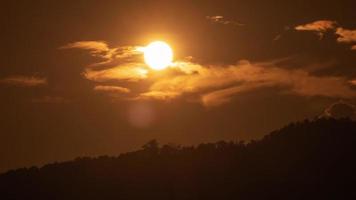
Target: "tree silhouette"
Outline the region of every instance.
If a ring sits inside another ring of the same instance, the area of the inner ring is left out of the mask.
[[[0,176],[0,199],[4,200],[13,199],[110,199],[166,199],[294,199],[356,199],[356,193],[354,186],[356,179],[355,171],[356,167],[356,122],[346,119],[316,119],[312,121],[307,120],[290,124],[265,136],[263,139],[246,143],[242,141],[230,142],[220,141],[216,143],[207,143],[196,146],[182,146],[171,144],[160,147],[157,141],[153,140],[144,145],[141,150],[123,154],[116,157],[103,156],[95,158],[83,157],[67,162],[49,164],[40,168],[35,167],[12,170]]]

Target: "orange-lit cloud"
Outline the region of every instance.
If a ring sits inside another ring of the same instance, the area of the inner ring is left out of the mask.
[[[326,32],[330,30],[334,30],[335,29],[337,24],[335,21],[325,20],[321,20],[302,25],[299,25],[295,27],[296,30],[301,31],[311,31],[316,33],[322,38]]]
[[[181,95],[181,93],[180,92],[168,91],[150,91],[148,92],[142,93],[136,98],[134,99],[148,99],[165,100],[170,100],[175,98]]]
[[[336,35],[338,35],[337,41],[340,43],[356,43],[356,30],[350,30],[342,28],[338,28],[336,31]],[[352,45],[351,48],[351,50],[356,50],[356,45]]]
[[[123,87],[118,86],[104,85],[98,85],[94,87],[94,90],[100,92],[118,93],[129,93],[130,91],[130,89]]]
[[[339,37],[337,39],[338,42],[345,43],[351,43],[356,42],[356,30],[350,30],[342,28],[338,28],[336,32],[336,33]]]
[[[111,80],[122,81],[128,81],[135,82],[147,78],[148,70],[144,67],[140,67],[141,64],[130,63],[130,64],[118,66],[106,69],[99,70],[87,69],[86,69],[84,73],[83,72],[84,77],[90,80],[98,82],[113,81]]]
[[[320,20],[312,23],[298,26],[294,28],[299,31],[311,31],[315,32],[322,38],[327,31],[333,30],[338,37],[336,42],[343,43],[356,43],[356,30],[353,30],[345,29],[341,27],[337,27],[337,23],[335,21],[325,20]],[[354,46],[351,46],[351,50],[356,50],[356,45],[352,45]]]
[[[338,28],[336,32],[336,33],[339,37],[337,39],[338,42],[343,43],[356,43],[356,30],[350,30],[342,28]],[[351,48],[351,50],[356,50],[356,45],[352,45]]]
[[[312,75],[303,70],[292,70],[276,66],[272,63],[251,63],[248,61],[241,61],[235,65],[227,66],[218,66],[204,67],[197,64],[191,63],[180,64],[179,66],[186,74],[163,78],[153,83],[150,88],[149,97],[160,99],[167,99],[167,96],[173,98],[186,93],[192,93],[199,94],[204,105],[209,106],[220,105],[229,101],[235,95],[239,93],[255,90],[259,88],[276,86],[286,88],[286,93],[303,96],[319,96],[345,98],[349,98],[356,97],[356,92],[348,87],[347,80],[341,77],[320,77]]]
[[[63,49],[72,49],[74,48],[88,50],[93,57],[98,57],[104,60],[101,62],[92,64],[91,66],[95,66],[108,64],[116,60],[117,59],[126,59],[139,54],[142,54],[142,51],[139,51],[140,47],[136,46],[123,46],[114,48],[110,48],[106,42],[102,41],[78,41],[80,42],[76,42],[68,44],[60,48]]]
[[[45,78],[34,76],[27,76],[19,75],[15,75],[13,76],[7,77],[0,80],[0,83],[22,87],[34,87],[44,85],[48,84],[47,83],[47,79]]]
[[[352,98],[356,97],[356,91],[352,89],[348,80],[344,77],[328,76],[317,76],[312,74],[305,68],[295,69],[291,69],[286,66],[280,66],[281,60],[262,63],[255,63],[245,60],[240,61],[233,65],[222,66],[218,65],[205,66],[188,60],[175,60],[171,66],[162,72],[153,72],[142,62],[142,58],[137,57],[129,52],[126,56],[114,56],[112,64],[100,69],[87,68],[83,73],[84,77],[89,80],[103,83],[103,85],[97,85],[93,90],[111,93],[130,93],[130,97],[125,97],[125,99],[133,100],[144,99],[152,99],[165,101],[187,96],[199,101],[206,106],[218,106],[229,102],[233,98],[239,94],[256,90],[260,88],[271,87],[278,87],[282,94],[305,96],[318,96],[338,98]],[[112,86],[112,81],[129,82],[133,84],[142,84],[142,80],[148,80],[144,82],[146,90],[139,92],[131,92],[130,88],[125,88],[117,86]],[[326,30],[333,26],[333,22],[329,26],[316,28],[316,30]],[[99,49],[107,52],[107,45],[101,45],[97,44]],[[117,65],[113,65],[113,63],[121,63]],[[116,55],[126,55],[121,53]],[[120,49],[120,47],[114,49]]]
[[[354,80],[349,81],[350,83],[351,84],[355,86],[356,86],[356,79]]]
[[[206,16],[206,19],[212,22],[212,23],[216,23],[226,25],[240,26],[244,26],[245,25],[241,23],[236,21],[224,19],[226,18],[224,16],[220,16],[216,15],[218,16]]]
[[[253,90],[264,86],[268,86],[268,84],[266,83],[255,83],[253,84],[249,84],[234,86],[223,89],[213,91],[202,95],[202,100],[201,98],[203,105],[204,105],[208,107],[219,106],[223,104],[229,103],[234,95],[245,92]]]

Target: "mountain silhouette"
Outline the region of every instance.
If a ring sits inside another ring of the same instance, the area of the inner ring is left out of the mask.
[[[4,200],[17,199],[49,200],[108,199],[117,199],[180,200],[255,199],[356,199],[356,192],[355,188],[356,180],[356,122],[348,119],[323,119],[309,121],[297,122],[269,134],[260,140],[247,143],[242,141],[234,142],[227,142],[207,143],[196,146],[184,147],[177,145],[166,145],[160,146],[157,141],[153,140],[144,145],[141,150],[123,154],[116,157],[105,156],[94,158],[83,157],[67,162],[49,164],[39,168],[35,167],[13,170],[0,175],[0,199]]]

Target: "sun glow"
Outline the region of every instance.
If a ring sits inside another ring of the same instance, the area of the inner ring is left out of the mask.
[[[151,43],[144,48],[144,59],[146,64],[151,68],[155,70],[162,70],[166,68],[172,64],[173,58],[173,52],[171,48],[167,43],[160,41],[156,41]]]

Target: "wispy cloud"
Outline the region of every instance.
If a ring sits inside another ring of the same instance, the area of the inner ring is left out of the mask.
[[[180,92],[170,91],[149,91],[147,92],[142,93],[137,97],[133,99],[148,99],[165,100],[170,100],[176,98],[182,94]]]
[[[120,81],[138,81],[147,78],[147,69],[143,66],[142,62],[138,62],[136,58],[137,55],[143,54],[142,47],[138,46],[121,46],[113,48],[110,48],[106,42],[102,41],[80,41],[65,45],[60,49],[67,49],[76,48],[85,50],[89,50],[90,55],[94,57],[98,57],[104,59],[104,61],[90,65],[90,66],[94,66],[105,65],[108,67],[97,69],[91,68],[86,68],[83,73],[84,77],[90,80],[98,82],[102,82],[115,80]]]
[[[304,68],[298,69],[291,69],[287,66],[281,66],[281,59],[263,63],[255,63],[245,60],[240,61],[233,65],[222,66],[218,65],[207,66],[196,63],[191,60],[176,60],[167,70],[160,72],[153,72],[142,62],[142,58],[135,57],[134,55],[129,53],[126,59],[116,56],[110,66],[102,67],[98,69],[86,68],[83,73],[84,77],[89,80],[102,83],[94,87],[94,91],[122,94],[128,92],[130,96],[124,98],[129,100],[148,99],[153,99],[166,101],[186,96],[199,101],[206,106],[217,106],[226,103],[239,94],[267,87],[276,87],[282,94],[305,96],[320,96],[346,99],[356,97],[356,91],[351,88],[351,85],[347,79],[343,77],[329,76],[317,76],[310,73],[310,71]],[[140,84],[142,80],[146,80],[143,84],[150,84],[146,90],[139,92],[130,91],[130,89],[112,85],[112,81],[129,82],[132,84]],[[98,45],[105,51],[107,51],[107,45]],[[117,62],[121,64],[112,65]]]
[[[142,54],[142,53],[139,49],[141,48],[137,46],[123,46],[114,48],[110,48],[108,44],[106,42],[102,41],[80,41],[78,42],[70,43],[64,46],[60,47],[60,49],[74,49],[72,48],[88,50],[93,57],[97,57],[103,59],[103,61],[101,62],[92,64],[91,66],[95,66],[108,64],[116,60],[117,59],[126,59],[132,57],[132,56]]]
[[[79,42],[70,43],[60,48],[66,49],[69,48],[76,48],[90,50],[90,51],[92,54],[93,55],[97,55],[101,53],[105,53],[110,51],[111,50],[108,46],[106,42],[102,41],[77,41]]]
[[[234,86],[223,89],[216,90],[202,95],[202,100],[201,98],[203,105],[204,105],[208,107],[213,107],[228,103],[231,101],[233,96],[238,94],[241,93],[246,92],[260,88],[264,86],[268,86],[268,84],[266,83],[255,83],[251,84],[244,84],[236,86]]]
[[[328,31],[333,30],[335,29],[337,24],[335,21],[325,20],[320,20],[310,23],[296,26],[295,29],[295,30],[300,31],[311,31],[316,33],[321,38],[323,38],[324,34]]]
[[[215,16],[206,16],[206,19],[213,23],[216,23],[226,25],[240,26],[244,26],[245,25],[237,21],[231,20],[226,19],[224,16],[221,16],[217,15]]]
[[[14,76],[10,76],[2,79],[0,79],[0,83],[17,86],[22,87],[35,87],[48,84],[47,83],[47,79],[42,77],[34,76],[15,75]]]
[[[347,80],[341,77],[335,77],[331,76],[321,77],[315,76],[304,70],[292,70],[275,66],[274,62],[266,63],[254,63],[244,60],[235,65],[225,66],[216,66],[206,67],[193,63],[185,63],[177,66],[186,74],[169,77],[158,80],[151,85],[149,92],[144,94],[150,94],[149,97],[160,99],[167,99],[167,97],[176,97],[188,93],[195,93],[202,97],[202,102],[207,106],[220,105],[224,103],[229,102],[232,97],[240,93],[254,90],[265,87],[277,87],[284,88],[285,93],[302,96],[319,96],[345,98],[351,98],[356,96],[356,91],[352,90],[348,85]]]
[[[322,38],[327,31],[334,31],[337,36],[338,36],[337,41],[337,42],[342,43],[356,43],[356,30],[351,30],[340,27],[337,27],[337,23],[335,21],[325,20],[320,20],[308,24],[302,25],[295,27],[296,30],[301,31],[312,31],[316,33]],[[356,50],[356,45],[352,45],[350,50]]]
[[[98,92],[102,92],[115,93],[129,93],[130,91],[130,89],[124,87],[108,85],[98,85],[94,87],[94,90]]]
[[[88,69],[86,69],[84,73],[83,72],[84,77],[90,80],[98,82],[113,81],[128,81],[135,82],[147,78],[148,70],[144,67],[140,67],[141,64],[129,63],[130,64],[116,66],[111,68],[98,70]]]

